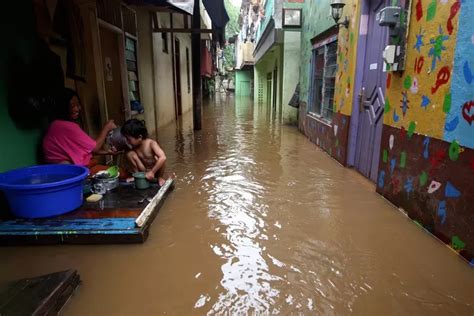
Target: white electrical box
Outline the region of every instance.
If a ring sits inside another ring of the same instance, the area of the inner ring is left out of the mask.
[[[387,45],[383,52],[383,57],[384,61],[388,64],[393,64],[395,61],[396,51],[397,46],[395,45]]]

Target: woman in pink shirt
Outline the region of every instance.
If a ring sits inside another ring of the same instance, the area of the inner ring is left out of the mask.
[[[70,89],[65,88],[60,98],[58,98],[52,121],[43,140],[43,148],[44,158],[47,163],[67,163],[88,166],[93,155],[108,154],[114,154],[116,153],[102,148],[109,131],[117,127],[112,120],[108,121],[103,128],[98,137],[94,140],[81,129],[77,122],[80,116],[81,106],[80,100],[76,92]]]

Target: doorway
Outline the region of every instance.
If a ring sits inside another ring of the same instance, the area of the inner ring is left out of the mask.
[[[238,95],[247,97],[251,95],[251,85],[250,81],[239,81],[238,83],[238,87],[237,87],[239,92]]]
[[[277,101],[278,82],[278,70],[276,66],[273,72],[273,92],[272,103],[272,107],[273,111],[276,111]]]
[[[378,170],[381,143],[381,139],[385,101],[385,89],[386,75],[383,71],[383,65],[382,52],[388,41],[388,32],[386,27],[381,27],[376,20],[377,13],[388,4],[388,0],[373,0],[371,1],[366,1],[368,9],[368,21],[367,30],[371,30],[366,34],[365,50],[365,54],[362,71],[363,75],[358,108],[358,120],[355,159],[355,166],[357,170],[372,181],[376,183]]]
[[[266,99],[267,107],[270,108],[272,103],[272,72],[268,72],[270,73],[267,73],[267,84]]]
[[[117,125],[122,125],[125,121],[125,103],[123,97],[122,70],[119,51],[123,48],[119,41],[123,40],[122,35],[115,32],[105,27],[99,26],[102,61],[104,69],[104,81],[106,104],[108,119],[114,119]]]
[[[180,60],[181,62],[180,53],[180,44],[179,39],[175,38],[175,57],[174,61],[176,78],[176,111],[178,115],[178,116],[182,115],[182,98],[181,79],[181,75]]]

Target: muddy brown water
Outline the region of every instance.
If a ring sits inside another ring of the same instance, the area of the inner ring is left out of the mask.
[[[168,168],[176,172],[178,177],[175,191],[169,196],[152,226],[148,241],[142,245],[14,247],[0,249],[0,280],[5,281],[72,268],[79,270],[83,283],[64,310],[64,315],[159,315],[289,313],[328,315],[474,315],[474,270],[444,245],[424,232],[374,192],[374,186],[355,172],[339,165],[292,127],[282,126],[263,108],[254,106],[249,99],[224,98],[205,106],[203,130],[193,134],[190,115],[185,116],[179,128],[173,125],[160,130],[159,139],[168,156]]]

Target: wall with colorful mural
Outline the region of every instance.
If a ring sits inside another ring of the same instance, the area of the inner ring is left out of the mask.
[[[360,8],[357,0],[347,1],[343,13],[348,16],[350,23],[348,28],[340,27],[338,35],[338,54],[336,82],[334,100],[334,115],[331,122],[327,122],[307,113],[309,99],[311,74],[311,62],[314,39],[334,27],[334,21],[331,15],[330,0],[318,0],[316,1],[306,1],[303,8],[303,18],[301,50],[300,94],[299,129],[314,142],[325,150],[334,158],[345,166],[347,161],[347,146],[353,95],[353,80],[355,76],[356,56],[359,22],[359,12]]]
[[[472,86],[474,61],[472,50],[474,46],[474,2],[465,0],[412,0],[405,72],[388,74],[382,145],[377,187],[377,191],[396,205],[404,209],[411,218],[445,242],[474,264],[474,213],[472,207],[474,203],[474,149],[474,129],[471,125],[474,117],[474,90]]]

